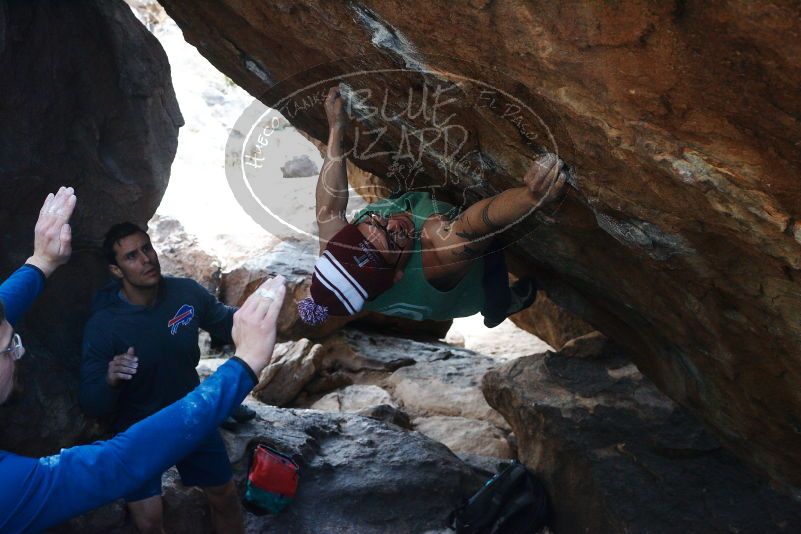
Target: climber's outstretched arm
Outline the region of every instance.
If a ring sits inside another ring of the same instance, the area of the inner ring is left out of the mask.
[[[431,233],[432,242],[435,246],[439,263],[445,270],[444,275],[456,274],[469,269],[470,261],[482,256],[492,241],[493,235],[527,216],[534,211],[557,200],[565,191],[566,175],[562,170],[563,162],[553,155],[547,155],[534,162],[524,178],[526,186],[511,189],[476,203],[452,220],[443,222],[439,227],[427,228]]]
[[[63,449],[59,454],[39,459],[19,456],[0,450],[0,471],[3,477],[0,486],[0,533],[40,532],[67,519],[128,494],[187,455],[237,407],[255,384],[264,368],[270,363],[276,338],[278,316],[286,293],[283,276],[268,280],[248,298],[235,315],[232,334],[239,355],[231,359],[187,396],[139,422],[110,440]]]
[[[347,116],[344,110],[343,100],[338,87],[331,87],[325,101],[325,108],[329,126],[329,135],[326,154],[320,173],[316,189],[316,216],[321,253],[331,238],[347,224],[345,213],[348,201],[348,186],[346,164],[346,158],[344,150],[344,132],[347,125]]]

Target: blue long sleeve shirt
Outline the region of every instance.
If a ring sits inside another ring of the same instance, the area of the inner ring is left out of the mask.
[[[4,304],[6,319],[13,327],[20,320],[44,288],[46,279],[41,270],[29,264],[25,264],[14,272],[0,287],[0,300]]]
[[[214,430],[243,399],[256,383],[256,378],[251,369],[235,357],[226,363],[187,396],[134,425],[111,440],[64,449],[57,455],[36,459],[0,451],[0,533],[37,532],[128,494],[190,453]]]
[[[38,459],[0,451],[0,533],[38,532],[128,494],[196,449],[202,440],[225,419],[234,407],[238,405],[257,382],[256,376],[244,362],[235,358],[220,367],[217,372],[185,397],[136,424],[110,440],[61,450],[60,454]],[[0,296],[11,324],[19,320],[44,287],[44,275],[33,266],[22,266],[0,286]]]

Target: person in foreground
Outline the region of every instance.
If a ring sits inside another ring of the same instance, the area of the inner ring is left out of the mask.
[[[41,531],[82,513],[129,494],[194,450],[231,412],[257,383],[257,378],[270,361],[276,339],[276,322],[285,295],[284,280],[280,276],[268,280],[250,296],[234,316],[232,336],[238,353],[185,397],[135,424],[110,440],[64,449],[55,456],[33,458],[0,451],[0,532],[9,533]],[[43,287],[45,277],[69,259],[71,232],[68,222],[76,201],[72,188],[63,188],[46,200],[36,226],[34,256],[0,286],[3,316],[0,326],[0,346],[5,348],[0,356],[0,404],[7,401],[13,389],[15,363],[24,355],[22,340],[14,333],[12,324],[21,318]]]
[[[494,236],[536,211],[553,204],[566,191],[567,175],[561,159],[549,153],[535,161],[524,178],[525,186],[514,188],[478,202],[458,214],[452,205],[435,199],[428,192],[408,192],[396,198],[379,200],[358,213],[350,223],[345,216],[348,199],[348,186],[343,133],[348,120],[339,88],[331,87],[325,102],[329,128],[328,149],[316,189],[316,209],[321,255],[315,265],[309,297],[298,302],[298,311],[302,320],[312,326],[320,325],[330,316],[355,315],[365,310],[417,320],[446,320],[482,312],[487,327],[494,327],[510,315],[530,305],[536,295],[536,288],[530,279],[510,288],[503,252],[495,249]]]
[[[82,408],[89,416],[109,418],[115,434],[182,397],[200,383],[196,369],[200,356],[198,337],[200,328],[210,333],[213,339],[230,345],[233,316],[236,309],[223,304],[194,280],[161,275],[159,258],[146,231],[131,222],[113,225],[106,234],[102,248],[114,280],[96,294],[92,308],[92,315],[85,327],[79,400]],[[244,532],[242,509],[232,477],[232,469],[220,431],[212,431],[197,449],[176,464],[184,485],[201,487],[209,501],[214,527],[219,532]],[[125,498],[133,521],[141,533],[163,532],[162,473],[159,474]]]

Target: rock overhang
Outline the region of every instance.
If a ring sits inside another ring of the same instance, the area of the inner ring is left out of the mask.
[[[419,98],[421,72],[433,79],[460,77],[514,82],[508,89],[547,123],[561,155],[575,170],[570,194],[559,212],[528,220],[506,236],[517,273],[539,274],[550,296],[629,348],[636,364],[664,391],[699,415],[738,456],[775,480],[801,487],[800,433],[801,402],[796,385],[801,374],[801,266],[799,161],[799,103],[792,88],[798,86],[801,58],[798,47],[783,37],[801,29],[789,2],[719,7],[682,3],[674,5],[575,5],[515,2],[417,5],[406,2],[275,2],[268,5],[166,0],[163,4],[199,51],[244,88],[268,103],[310,83],[339,79],[352,70],[404,70],[418,77],[383,76],[374,88],[389,87],[399,102],[410,88]],[[472,199],[519,183],[529,157],[550,145],[529,142],[502,111],[461,109],[457,117],[473,136],[487,170],[484,188],[474,188]],[[320,104],[301,111],[289,120],[318,140],[325,140],[325,118]],[[378,157],[356,162],[366,170],[385,177],[391,161]],[[389,128],[383,141],[395,151],[403,143],[402,128]],[[465,194],[458,184],[444,189],[443,196],[455,199]],[[434,166],[426,173],[432,183],[442,178]]]

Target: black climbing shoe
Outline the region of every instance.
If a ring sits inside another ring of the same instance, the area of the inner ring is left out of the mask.
[[[238,423],[242,423],[247,422],[252,420],[256,417],[256,413],[254,410],[243,404],[235,408],[231,414],[230,417],[234,419]]]
[[[510,303],[504,315],[500,317],[484,317],[484,325],[488,328],[493,328],[501,323],[510,316],[529,307],[533,303],[536,298],[537,292],[537,286],[533,279],[529,278],[521,278],[510,287]]]

